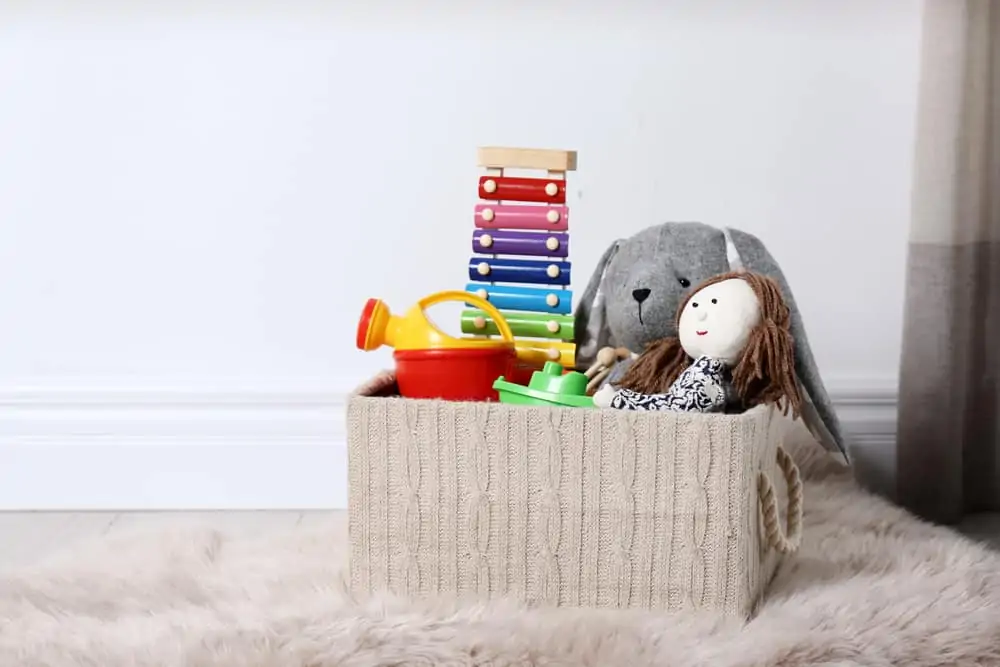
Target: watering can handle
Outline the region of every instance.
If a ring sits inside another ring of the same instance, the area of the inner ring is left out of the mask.
[[[443,302],[456,301],[461,301],[470,303],[484,311],[493,319],[502,338],[507,342],[513,343],[514,339],[512,331],[502,314],[489,302],[475,294],[458,290],[448,290],[435,293],[421,299],[417,304],[422,310]]]

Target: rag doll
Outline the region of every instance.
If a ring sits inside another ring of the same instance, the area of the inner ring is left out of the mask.
[[[794,368],[794,343],[790,330],[790,311],[776,282],[768,276],[750,272],[730,272],[710,278],[694,288],[682,302],[676,315],[677,336],[654,341],[635,361],[616,385],[607,384],[594,395],[595,405],[621,409],[714,412],[738,411],[764,403],[774,403],[798,417],[802,401]]]

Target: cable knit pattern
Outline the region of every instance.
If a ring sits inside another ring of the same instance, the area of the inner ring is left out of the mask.
[[[402,519],[403,537],[401,541],[403,566],[403,587],[409,592],[419,590],[419,569],[417,560],[421,521],[417,491],[420,487],[420,465],[417,427],[418,415],[418,404],[408,403],[405,408],[403,416],[405,421],[401,425],[398,434],[400,445],[400,461],[402,468],[400,477],[402,484]]]
[[[539,532],[542,564],[539,574],[540,580],[540,596],[542,600],[555,604],[559,601],[560,584],[557,560],[561,527],[559,497],[561,458],[559,427],[565,411],[545,411],[541,416],[539,432],[539,468],[541,483],[541,492],[538,499],[540,526]]]
[[[469,448],[468,473],[471,489],[469,500],[469,518],[471,557],[473,565],[475,588],[478,593],[489,593],[490,559],[487,552],[490,540],[489,455],[486,430],[489,417],[489,410],[487,404],[470,404],[468,408],[471,418],[468,425],[468,444]]]
[[[612,548],[612,582],[615,587],[615,606],[624,607],[629,606],[631,587],[631,553],[635,516],[635,508],[633,486],[635,474],[635,438],[633,432],[633,422],[625,411],[618,411],[616,415],[618,432],[614,448],[614,462],[612,482],[615,488],[614,498],[615,510],[612,516],[612,529],[614,533]]]
[[[385,591],[406,595],[474,596],[484,599],[506,596],[529,602],[551,605],[711,610],[749,617],[783,556],[766,545],[758,484],[762,472],[768,476],[781,514],[788,508],[785,476],[777,465],[778,446],[784,424],[771,408],[761,407],[739,415],[620,411],[427,401],[355,395],[349,401],[349,508],[351,532],[351,588],[358,596]]]
[[[714,495],[720,502],[722,494],[715,491],[714,485],[719,485],[719,491],[725,488],[724,469],[715,459],[722,458],[722,452],[713,447],[707,424],[703,423],[699,425],[698,451],[696,452],[695,485],[694,532],[695,552],[693,556],[696,566],[700,565],[694,588],[695,607],[704,607],[708,593],[705,583],[718,574],[714,571],[719,560],[725,558],[726,543],[712,545],[709,541],[710,523],[726,524],[723,513],[724,503],[718,502],[714,512],[710,510],[710,496]],[[714,470],[721,472],[716,479],[711,478]],[[712,546],[719,547],[716,551]]]

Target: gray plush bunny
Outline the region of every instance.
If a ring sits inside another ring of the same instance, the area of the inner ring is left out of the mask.
[[[757,237],[735,229],[719,229],[699,222],[673,222],[650,227],[629,238],[616,240],[604,253],[578,304],[575,317],[578,370],[584,370],[593,364],[597,351],[606,346],[626,348],[636,354],[641,353],[649,342],[677,335],[675,320],[677,308],[689,289],[710,277],[733,270],[747,270],[767,275],[777,281],[791,311],[791,331],[795,341],[795,370],[802,386],[804,421],[818,441],[830,451],[838,451],[847,457],[839,421],[811,352],[803,322],[789,286],[779,266]],[[628,360],[619,364],[605,382],[613,382],[627,369]]]

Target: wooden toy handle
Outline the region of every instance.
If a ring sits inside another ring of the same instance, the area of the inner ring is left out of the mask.
[[[485,312],[492,317],[503,340],[514,344],[514,337],[509,325],[503,316],[494,306],[484,299],[473,293],[457,290],[447,290],[432,294],[420,300],[418,304],[422,310],[443,302],[458,301],[471,303]]]
[[[803,489],[799,470],[787,452],[779,445],[777,449],[777,461],[787,484],[788,492],[787,525],[786,530],[782,530],[774,487],[766,472],[760,472],[758,480],[758,488],[767,544],[781,554],[791,554],[798,550],[801,542],[802,531]]]
[[[629,357],[631,353],[626,348],[620,348],[604,347],[599,350],[596,356],[594,363],[583,373],[588,377],[587,392],[590,393],[595,392],[598,387],[611,372],[615,365],[619,362]]]

